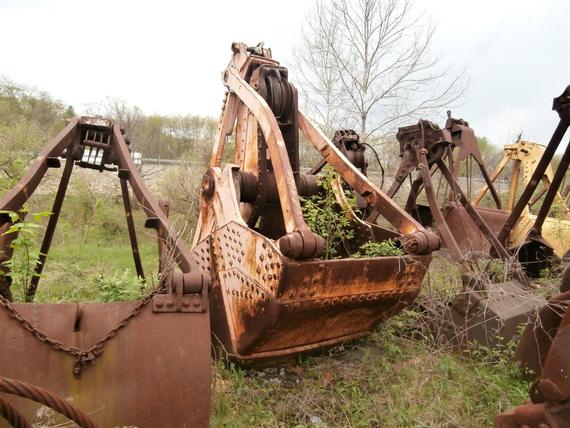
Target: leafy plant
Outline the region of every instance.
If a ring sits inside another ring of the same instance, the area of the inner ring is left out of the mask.
[[[145,291],[144,283],[142,282],[140,278],[133,278],[130,269],[126,268],[121,274],[116,273],[104,276],[100,274],[95,277],[95,283],[100,292],[100,300],[105,303],[117,301],[138,300],[142,298]]]
[[[360,248],[358,252],[353,254],[352,257],[370,257],[393,256],[401,256],[405,255],[404,250],[398,246],[394,240],[390,239],[383,241],[379,242],[375,241],[369,241],[363,244]]]
[[[325,249],[322,258],[327,259],[338,257],[343,250],[348,251],[346,243],[354,237],[354,232],[349,218],[346,214],[346,210],[341,207],[337,202],[333,188],[333,182],[338,179],[338,175],[331,166],[326,166],[319,178],[319,183],[322,189],[322,193],[305,198],[301,198],[304,218],[311,230],[321,236],[325,241]],[[354,206],[354,199],[350,194],[349,204]]]
[[[11,241],[9,245],[13,252],[12,257],[2,262],[2,274],[11,278],[13,287],[17,292],[19,299],[23,301],[30,301],[33,299],[28,295],[31,278],[39,276],[35,271],[36,265],[40,263],[39,258],[41,254],[37,247],[37,229],[42,226],[36,223],[50,216],[51,212],[30,213],[29,207],[25,206],[19,212],[9,211],[0,211],[0,214],[8,215],[12,224],[3,235],[16,234],[18,235]],[[35,222],[25,220],[29,213]]]

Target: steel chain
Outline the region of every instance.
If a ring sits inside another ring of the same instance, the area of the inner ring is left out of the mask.
[[[74,357],[73,373],[76,378],[81,377],[81,370],[102,354],[106,343],[114,337],[134,318],[139,314],[142,310],[152,299],[158,293],[164,291],[165,286],[163,285],[147,295],[122,319],[120,323],[99,340],[90,348],[86,350],[66,346],[62,343],[49,337],[44,333],[35,327],[17,311],[11,302],[4,297],[0,295],[0,307],[4,308],[9,316],[20,324],[23,328],[29,332],[40,341],[47,344],[51,348],[57,351],[64,352]]]

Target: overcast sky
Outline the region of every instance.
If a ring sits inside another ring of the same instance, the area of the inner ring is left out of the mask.
[[[242,41],[252,45],[263,40],[283,65],[292,64],[292,51],[299,38],[301,25],[312,3],[308,0],[193,1],[53,0],[0,0],[0,74],[14,81],[42,89],[80,111],[87,105],[109,96],[124,99],[141,107],[147,113],[170,114],[183,113],[218,116],[224,90],[220,76],[229,59],[231,41]],[[567,44],[570,39],[570,1],[562,0],[529,1],[525,0],[431,0],[416,3],[438,25],[433,51],[446,64],[467,66],[471,83],[461,105],[454,109],[454,116],[468,119],[478,135],[489,137],[495,144],[502,145],[522,130],[526,139],[547,143],[557,122],[557,116],[551,109],[552,100],[570,83],[570,57]],[[443,110],[439,121],[442,125],[446,116]]]

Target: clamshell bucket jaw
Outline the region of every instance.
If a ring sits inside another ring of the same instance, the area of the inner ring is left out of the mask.
[[[536,313],[542,302],[533,298],[522,286],[528,282],[521,270],[515,271],[515,281],[494,284],[487,280],[470,253],[474,244],[488,251],[491,247],[502,260],[508,261],[511,256],[496,237],[496,222],[489,224],[487,214],[498,210],[481,211],[473,206],[458,182],[458,168],[472,157],[478,164],[487,183],[492,187],[492,181],[486,172],[476,142],[475,134],[466,121],[449,117],[444,128],[426,120],[420,120],[418,124],[400,128],[397,134],[402,159],[394,181],[388,192],[390,196],[394,196],[405,180],[417,169],[417,177],[412,183],[405,209],[425,224],[435,223],[449,256],[459,267],[463,281],[463,288],[447,312],[446,335],[451,342],[463,345],[475,341],[486,346],[492,346],[500,342],[506,343],[515,334],[517,326],[526,321],[529,315]],[[438,170],[450,189],[449,199],[440,208],[432,177]],[[418,205],[417,200],[421,190],[425,191],[428,206]],[[501,206],[496,192],[492,191],[496,204]]]
[[[39,274],[49,262],[49,250],[72,170],[75,166],[116,173],[120,181],[136,270],[140,277],[144,277],[130,205],[129,186],[147,215],[145,226],[156,230],[159,247],[159,286],[140,301],[104,303],[48,304],[11,302],[10,282],[4,265],[0,280],[0,344],[0,391],[4,392],[5,378],[29,384],[34,392],[43,388],[71,403],[94,421],[80,426],[99,426],[176,427],[209,425],[211,352],[208,290],[210,279],[208,273],[201,273],[189,250],[169,223],[167,203],[155,201],[149,192],[131,158],[127,141],[118,125],[99,117],[73,118],[65,129],[44,148],[20,182],[0,199],[2,213],[19,211],[38,186],[47,170],[61,165],[60,157],[66,161],[42,244],[42,261],[36,267],[37,278],[26,298],[31,301],[39,284]],[[23,417],[30,419],[38,412],[39,404],[10,395],[5,402]],[[12,256],[9,245],[15,233],[1,235],[0,244],[4,260]],[[14,220],[8,215],[0,217],[0,230],[7,231]]]
[[[271,58],[267,50],[254,50],[235,42],[231,63],[223,74],[224,82],[228,88],[209,169],[203,177],[201,211],[193,245],[193,254],[202,272],[211,274],[210,306],[213,341],[232,358],[243,361],[279,357],[338,343],[365,335],[377,324],[409,304],[417,295],[433,251],[439,248],[439,240],[400,208],[362,174],[322,132],[297,109],[297,90],[288,80],[288,71]],[[332,185],[340,207],[346,202],[343,188],[348,186],[367,202],[367,218],[361,220],[351,208],[344,211],[354,226],[356,238],[362,241],[396,239],[407,254],[403,256],[320,260],[324,245],[324,239],[313,232],[304,219],[299,197],[315,195],[322,191],[316,175],[300,173],[299,129],[341,177]],[[235,134],[234,162],[221,166],[226,137]],[[374,221],[382,214],[396,230],[379,227]]]

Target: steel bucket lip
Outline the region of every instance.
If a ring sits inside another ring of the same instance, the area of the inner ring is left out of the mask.
[[[285,265],[298,264],[308,265],[315,264],[334,265],[343,263],[348,264],[361,264],[365,263],[382,264],[382,262],[401,260],[402,261],[410,261],[417,264],[420,260],[431,259],[432,255],[410,255],[406,254],[402,256],[389,256],[367,257],[351,257],[332,259],[293,259],[283,256]]]

